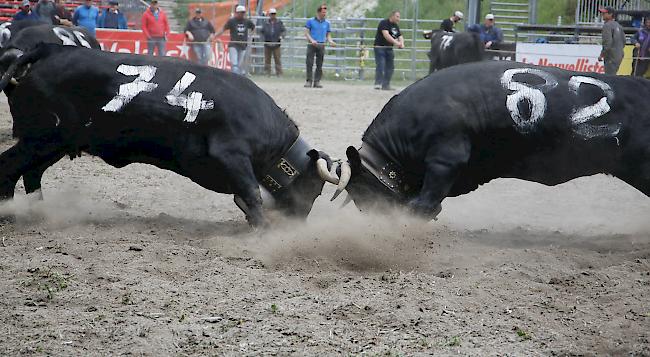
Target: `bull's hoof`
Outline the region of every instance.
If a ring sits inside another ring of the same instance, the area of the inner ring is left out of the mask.
[[[423,204],[417,200],[412,200],[408,205],[411,212],[423,219],[428,220],[437,220],[437,215],[441,212],[442,208],[441,204],[438,204],[435,206],[428,204]]]

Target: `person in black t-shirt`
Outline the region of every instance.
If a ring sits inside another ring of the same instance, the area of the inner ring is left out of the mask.
[[[460,21],[464,18],[464,14],[460,11],[455,11],[454,15],[449,18],[443,20],[440,26],[440,29],[447,32],[456,32],[454,26]],[[431,39],[433,31],[425,31],[423,34],[424,38]]]
[[[374,44],[374,49],[376,68],[375,85],[375,89],[391,90],[390,83],[394,68],[394,57],[393,46],[397,46],[397,48],[404,48],[404,40],[398,25],[400,21],[400,11],[393,11],[388,18],[381,21],[378,26]]]
[[[248,32],[254,30],[255,26],[254,23],[245,17],[246,9],[243,5],[238,5],[236,8],[236,12],[234,17],[228,20],[223,29],[216,35],[217,37],[226,30],[230,31],[230,42],[228,46],[229,56],[231,67],[231,71],[234,73],[245,75],[246,71],[243,67],[243,62],[245,57],[248,39]]]

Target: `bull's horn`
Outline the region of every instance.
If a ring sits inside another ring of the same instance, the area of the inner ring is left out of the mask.
[[[18,81],[14,78],[12,77],[9,82],[10,83],[15,86],[18,85]]]
[[[5,66],[7,69],[0,79],[0,91],[4,90],[4,89],[14,76],[14,75],[18,68],[18,60],[23,54],[23,52],[17,49],[11,49],[3,53],[0,57],[0,65]]]
[[[350,194],[348,194],[345,199],[341,206],[340,207],[341,209],[348,205],[352,200],[352,198]]]
[[[330,174],[327,169],[327,163],[325,159],[321,158],[319,158],[316,163],[317,169],[319,175],[324,181],[329,182],[338,186],[339,180],[336,176]]]
[[[346,187],[350,180],[351,176],[351,167],[349,163],[345,161],[341,162],[340,166],[341,170],[341,175],[338,183],[336,192],[335,193],[331,199],[331,201],[335,200]]]

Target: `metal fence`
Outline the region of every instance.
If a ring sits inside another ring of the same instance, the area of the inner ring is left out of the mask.
[[[332,38],[337,45],[327,47],[323,68],[327,72],[339,77],[350,80],[374,78],[375,65],[373,51],[373,45],[378,23],[383,19],[375,18],[348,18],[346,19],[329,19],[332,30]],[[439,28],[441,21],[425,20],[401,19],[400,27],[405,43],[405,49],[395,49],[395,79],[414,80],[428,74],[429,62],[427,54],[430,48],[430,41],[421,36],[423,31]],[[284,69],[306,73],[305,65],[307,42],[304,36],[305,23],[309,18],[297,17],[283,17],[282,20],[287,30],[281,49]],[[255,33],[249,57],[249,65],[252,73],[263,73],[263,45],[259,36]],[[265,18],[251,17],[254,22],[259,22]]]
[[[611,7],[617,10],[643,10],[650,9],[650,1],[646,0],[600,0],[596,1],[592,0],[578,0],[576,11],[576,24],[580,25],[597,24],[602,22],[601,15],[598,10],[600,7],[607,6]],[[620,15],[619,19],[624,21],[629,20],[629,16],[625,15]]]

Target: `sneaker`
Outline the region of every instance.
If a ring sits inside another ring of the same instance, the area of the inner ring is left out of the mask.
[[[306,88],[310,88],[312,87],[312,83],[311,81],[307,81],[304,86]]]
[[[381,90],[388,91],[393,91],[394,89],[392,87],[388,86],[386,87],[381,87]]]
[[[315,81],[313,87],[316,88],[323,88],[323,86],[319,83],[321,82]]]
[[[374,87],[375,90],[379,90],[381,89],[381,85],[377,84],[375,84]]]

